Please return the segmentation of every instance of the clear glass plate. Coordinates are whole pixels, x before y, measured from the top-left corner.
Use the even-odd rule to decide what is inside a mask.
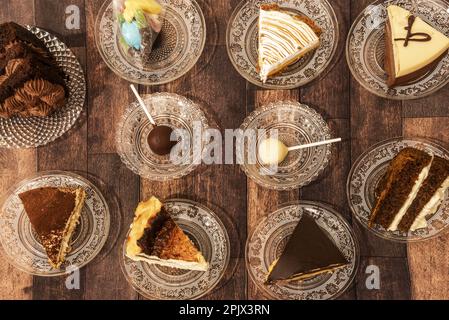
[[[147,142],[148,133],[154,128],[137,102],[133,102],[126,110],[117,128],[116,139],[116,143],[117,151],[120,156],[122,161],[128,168],[141,177],[156,181],[166,181],[180,178],[192,172],[202,162],[202,152],[198,152],[192,147],[184,163],[177,164],[170,161],[170,156],[161,156],[154,153],[150,148]],[[175,129],[182,129],[187,131],[191,142],[200,141],[202,145],[201,150],[204,145],[204,138],[202,134],[208,127],[208,122],[200,106],[185,97],[170,93],[157,93],[143,97],[156,123],[160,125],[165,125]],[[194,129],[194,123],[198,123],[200,131]]]
[[[306,0],[302,1],[292,0],[243,0],[235,9],[228,23],[226,40],[229,58],[236,69],[246,80],[258,86],[271,89],[291,89],[306,85],[330,69],[330,65],[337,50],[339,38],[339,30],[337,18],[333,9],[327,0]],[[312,19],[322,28],[323,32],[320,38],[321,46],[313,52],[305,56],[296,63],[290,66],[280,74],[269,78],[265,84],[261,81],[257,71],[258,57],[258,22],[260,5],[264,3],[276,3],[281,7],[296,13],[304,15]]]
[[[203,51],[206,39],[206,25],[202,10],[195,0],[161,0],[166,9],[163,26],[156,45],[150,55],[151,66],[145,66],[129,59],[123,52],[119,43],[118,28],[113,12],[112,0],[106,0],[99,11],[95,25],[95,38],[98,49],[103,59],[110,69],[121,77],[131,82],[147,85],[155,85],[167,83],[175,80],[187,73],[197,62]]]
[[[0,148],[31,148],[41,146],[49,143],[60,137],[71,128],[79,117],[83,110],[86,93],[86,86],[84,74],[82,68],[73,52],[62,42],[55,36],[48,32],[33,26],[27,26],[27,29],[31,31],[37,38],[41,39],[66,75],[65,82],[69,92],[68,99],[66,105],[60,110],[47,117],[38,117],[26,118],[17,116],[9,119],[0,118]]]
[[[366,90],[381,97],[396,100],[407,100],[425,97],[439,90],[449,82],[449,54],[440,62],[434,70],[430,71],[422,77],[406,85],[390,88],[386,84],[387,76],[384,69],[385,45],[385,25],[387,18],[387,6],[392,5],[398,5],[413,12],[411,0],[380,0],[371,4],[360,14],[351,27],[346,44],[346,53],[347,61],[353,76]],[[418,15],[430,24],[449,36],[449,3],[442,0],[416,0],[418,7]]]
[[[29,274],[40,276],[56,276],[63,275],[69,267],[81,268],[93,260],[101,250],[109,235],[110,221],[110,216],[108,204],[96,186],[84,178],[71,172],[53,171],[40,172],[33,176],[22,181],[11,188],[3,198],[0,216],[0,241],[4,255],[12,265]],[[86,192],[86,199],[78,225],[71,239],[71,245],[72,249],[68,254],[65,261],[59,270],[51,267],[44,249],[40,243],[24,209],[21,201],[18,195],[23,192],[40,187],[82,187]]]
[[[126,257],[125,252],[125,243],[122,247],[121,264],[123,273],[128,281],[138,293],[149,299],[162,300],[178,300],[197,299],[211,292],[217,285],[223,277],[228,267],[230,256],[230,242],[226,228],[218,216],[208,208],[192,201],[180,199],[172,199],[164,202],[165,208],[177,223],[201,251],[209,265],[208,271],[204,272],[184,270],[153,265],[143,262],[136,262]]]
[[[251,130],[265,129],[268,135],[270,130],[278,130],[278,138],[287,146],[293,146],[331,139],[331,131],[324,119],[315,111],[306,105],[293,101],[283,101],[270,104],[258,109],[249,115],[241,126],[242,131]],[[331,155],[332,146],[328,145],[290,152],[285,161],[279,164],[277,172],[273,173],[271,169],[262,164],[258,156],[255,164],[251,164],[250,149],[246,140],[243,146],[244,164],[240,166],[247,176],[263,187],[278,190],[290,190],[299,188],[308,184],[317,179],[327,166]],[[264,136],[258,136],[257,146],[263,140]],[[241,153],[241,146],[237,145],[237,150]]]
[[[270,298],[284,300],[318,300],[335,299],[340,295],[351,285],[357,271],[359,260],[359,249],[357,241],[352,229],[341,215],[332,208],[320,203],[308,201],[301,201],[284,205],[281,209],[269,214],[255,229],[247,241],[246,248],[246,261],[248,272],[252,280],[261,291]],[[316,220],[317,223],[342,252],[350,264],[331,273],[323,274],[301,281],[291,281],[286,284],[278,284],[264,285],[269,267],[281,254],[290,237],[304,213]]]
[[[376,201],[375,191],[379,182],[385,174],[391,160],[403,149],[407,147],[411,147],[423,150],[429,153],[449,159],[449,152],[438,144],[418,138],[409,139],[405,138],[394,138],[375,145],[361,155],[354,164],[348,177],[347,186],[347,192],[348,202],[353,213],[357,220],[366,228],[378,236],[388,240],[399,242],[416,242],[432,238],[437,236],[449,226],[449,197],[447,194],[443,202],[435,215],[428,220],[428,227],[423,229],[419,229],[413,232],[389,231],[379,225],[369,228],[368,224],[372,209]]]

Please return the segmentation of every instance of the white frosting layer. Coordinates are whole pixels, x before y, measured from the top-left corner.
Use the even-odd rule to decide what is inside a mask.
[[[309,25],[285,11],[269,10],[265,10],[261,9],[259,20],[259,57],[260,75],[263,82],[265,82],[269,76],[279,71],[285,67],[293,63],[308,52],[319,46],[319,38]]]
[[[410,193],[405,202],[401,208],[396,215],[393,221],[390,225],[388,229],[390,231],[396,231],[399,224],[409,208],[416,197],[418,193],[420,188],[427,177],[429,173],[432,162],[433,161],[431,161],[428,166],[427,166],[422,170],[417,179]]]
[[[441,204],[444,198],[446,190],[449,188],[449,176],[439,188],[432,197],[415,219],[410,229],[412,231],[423,228],[427,228],[427,221],[426,217],[433,215],[437,210]]]

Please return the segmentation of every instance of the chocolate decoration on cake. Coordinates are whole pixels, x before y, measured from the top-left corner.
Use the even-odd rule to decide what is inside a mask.
[[[412,33],[412,28],[416,18],[414,15],[410,15],[408,19],[408,26],[403,29],[407,30],[407,34],[405,38],[395,38],[395,41],[404,41],[404,47],[408,47],[409,41],[424,42],[428,42],[432,40],[432,37],[428,34],[424,32],[422,32]]]
[[[170,154],[171,150],[177,143],[177,141],[173,141],[170,139],[173,132],[173,129],[167,126],[160,125],[154,127],[149,134],[147,141],[150,148],[153,152],[157,154],[162,156]]]
[[[46,117],[65,105],[68,91],[64,80],[65,76],[63,72],[58,66],[43,42],[25,28],[13,22],[0,24],[0,117],[9,118],[14,116],[29,117]]]

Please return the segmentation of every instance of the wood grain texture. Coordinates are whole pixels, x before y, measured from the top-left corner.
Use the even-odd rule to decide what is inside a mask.
[[[0,195],[4,195],[12,185],[32,174],[36,172],[36,151],[32,149],[28,150],[10,150],[0,149]],[[30,299],[32,296],[32,290],[33,278],[19,271],[6,261],[3,257],[0,261],[0,299]],[[0,13],[0,22],[14,21],[23,24],[34,24],[34,4],[33,0],[24,0],[19,2],[11,0],[2,1]]]
[[[37,171],[54,170],[75,171],[85,176],[87,173],[87,126],[85,120],[82,118],[75,127],[61,138],[46,146],[37,149]],[[85,68],[84,54],[85,50],[78,41],[72,43],[74,32],[65,28],[65,8],[70,5],[74,4],[78,5],[81,11],[81,16],[85,15],[84,10],[84,1],[61,0],[57,2],[50,0],[35,0],[35,20],[36,24],[45,29],[52,30],[56,30],[59,35],[64,36],[64,40],[68,47],[72,48],[77,50],[77,56],[80,61],[81,65]],[[85,287],[85,269],[80,269],[80,276],[81,288],[78,290],[67,290],[64,276],[51,278],[38,277],[34,277],[33,282],[33,299],[78,299],[82,298]],[[85,30],[85,24],[81,24],[81,29],[75,32],[82,35]]]
[[[448,280],[449,260],[449,235],[447,232],[438,238],[419,243],[408,244],[408,256],[411,274],[412,292],[412,298],[417,299],[449,299],[449,284]],[[449,117],[441,117],[437,118],[426,118],[404,119],[404,136],[409,137],[422,137],[437,141],[440,144],[447,149],[449,148]],[[440,102],[436,105],[446,109],[446,105]]]

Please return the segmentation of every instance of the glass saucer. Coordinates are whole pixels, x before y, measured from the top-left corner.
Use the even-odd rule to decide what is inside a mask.
[[[31,26],[26,26],[37,38],[41,39],[55,59],[57,64],[64,72],[66,76],[65,80],[66,86],[69,91],[66,105],[60,110],[47,117],[38,117],[26,118],[17,116],[9,119],[0,118],[0,148],[32,148],[45,145],[55,140],[71,129],[83,111],[86,93],[86,85],[83,70],[76,57],[68,47],[54,35],[37,27]]]
[[[36,276],[59,276],[64,274],[73,267],[81,268],[93,260],[102,249],[109,235],[110,221],[110,216],[108,204],[96,186],[84,178],[71,172],[53,171],[40,172],[33,176],[22,181],[11,188],[3,198],[0,216],[0,241],[4,255],[10,263],[22,271]],[[82,187],[86,192],[86,199],[78,225],[71,239],[71,249],[60,269],[53,269],[49,263],[44,249],[38,239],[24,210],[23,205],[18,195],[23,192],[40,187]]]
[[[235,9],[229,21],[227,29],[227,49],[229,57],[236,70],[248,81],[258,86],[271,89],[291,89],[306,85],[330,69],[330,65],[337,50],[339,37],[339,29],[336,15],[332,7],[327,0],[306,0],[302,1],[292,0],[243,0]],[[296,13],[304,15],[312,19],[322,28],[323,32],[320,37],[321,45],[317,50],[305,56],[296,63],[290,66],[282,73],[269,79],[265,84],[261,81],[257,71],[258,57],[258,22],[260,5],[264,3],[276,3],[281,7]]]
[[[198,299],[211,292],[217,285],[223,277],[227,269],[230,258],[230,243],[227,231],[219,217],[208,208],[192,201],[181,199],[172,199],[164,202],[164,206],[176,222],[190,238],[202,253],[209,265],[208,271],[204,272],[184,270],[154,265],[143,262],[136,262],[126,257],[125,252],[125,242],[122,247],[121,264],[122,270],[127,280],[139,294],[149,299],[162,300],[185,300]]]
[[[449,159],[449,152],[438,144],[419,138],[408,139],[404,138],[395,138],[378,143],[362,154],[353,165],[347,180],[347,196],[350,207],[354,215],[363,226],[378,236],[388,240],[399,242],[415,242],[429,239],[438,236],[441,232],[445,231],[449,224],[449,197],[446,193],[445,199],[438,210],[433,217],[428,220],[428,227],[423,229],[419,229],[413,232],[389,231],[379,225],[369,228],[368,223],[372,209],[375,204],[376,198],[375,191],[379,183],[386,171],[391,160],[403,149],[407,147],[411,147],[423,150],[429,153]]]
[[[301,201],[287,204],[280,209],[268,215],[255,229],[247,241],[246,248],[246,262],[248,272],[252,280],[261,291],[270,298],[284,300],[318,300],[335,299],[340,295],[351,285],[357,271],[359,260],[359,249],[357,240],[351,228],[342,216],[332,208],[320,203],[308,201]],[[303,214],[306,214],[316,220],[317,224],[326,232],[329,237],[338,247],[349,262],[349,265],[334,272],[320,275],[301,281],[291,281],[287,283],[264,285],[268,272],[269,266],[279,257]]]
[[[293,146],[331,139],[331,131],[324,119],[315,111],[306,105],[293,101],[284,101],[282,102],[272,103],[255,111],[248,116],[240,127],[243,131],[265,129],[269,135],[270,130],[278,130],[278,138],[287,146]],[[243,163],[241,167],[247,176],[263,187],[276,190],[290,190],[299,188],[312,182],[322,173],[329,163],[332,146],[328,145],[290,152],[285,160],[280,164],[275,172],[261,162],[258,155],[255,163],[251,159],[251,149],[248,144],[248,139],[241,146],[237,145],[238,152],[243,154]],[[261,135],[257,135],[257,150],[259,144],[265,137]]]
[[[147,85],[155,85],[167,83],[176,80],[185,74],[196,64],[204,49],[206,38],[206,25],[202,10],[195,0],[160,0],[166,9],[162,30],[150,56],[151,66],[143,66],[129,59],[123,52],[119,43],[118,28],[113,12],[112,1],[106,0],[99,11],[95,25],[95,38],[98,49],[103,59],[110,69],[121,77],[131,82]]]
[[[120,156],[123,163],[132,171],[142,177],[150,180],[159,181],[166,181],[180,178],[192,172],[202,162],[202,152],[204,143],[203,136],[204,130],[208,129],[208,122],[200,106],[188,99],[179,95],[168,93],[156,93],[143,97],[144,100],[157,124],[169,126],[173,129],[180,129],[187,130],[192,146],[196,140],[201,142],[201,152],[197,152],[193,146],[190,151],[186,156],[185,163],[177,164],[170,161],[170,156],[161,156],[154,153],[150,148],[147,142],[148,133],[154,128],[137,102],[132,103],[125,112],[118,126],[116,136],[116,143],[117,151]],[[195,122],[200,125],[199,130],[194,129]]]
[[[412,1],[408,0],[380,0],[371,4],[360,14],[351,27],[346,44],[346,53],[347,61],[353,76],[366,90],[381,97],[396,100],[407,100],[421,98],[436,92],[449,82],[449,54],[434,69],[422,77],[406,85],[390,88],[386,84],[387,75],[384,70],[385,44],[385,25],[387,18],[387,6],[392,5],[398,5],[413,12]],[[441,0],[416,0],[418,8],[418,15],[430,24],[449,36],[449,3]]]

